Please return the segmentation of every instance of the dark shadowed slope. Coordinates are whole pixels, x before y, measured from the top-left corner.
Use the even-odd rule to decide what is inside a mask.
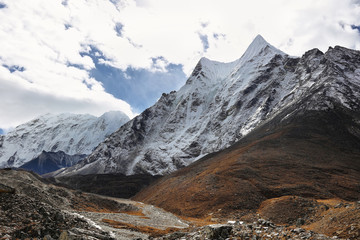
[[[68,176],[56,178],[56,181],[60,182],[66,185],[71,188],[81,190],[87,192],[109,196],[113,197],[128,198],[133,196],[142,189],[160,177],[161,176],[153,176],[149,174],[139,174],[128,176],[121,174],[91,174],[87,175],[80,175]]]
[[[81,154],[69,155],[62,151],[54,152],[49,152],[43,151],[39,156],[24,164],[19,167],[20,168],[32,171],[42,175],[43,174],[55,171],[61,168],[68,167],[69,167],[75,164],[87,156],[85,154]]]

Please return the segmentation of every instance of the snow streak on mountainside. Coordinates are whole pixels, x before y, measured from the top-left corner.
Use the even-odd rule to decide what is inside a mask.
[[[272,118],[286,108],[295,105],[297,109],[322,110],[333,107],[337,104],[353,110],[360,110],[360,52],[339,47],[331,48],[324,54],[316,49],[307,52],[300,58],[290,57],[265,41],[261,36],[257,36],[240,59],[230,63],[221,63],[202,58],[197,65],[187,82],[179,91],[168,94],[164,94],[156,104],[123,126],[98,146],[94,152],[83,161],[76,165],[63,171],[60,175],[121,172],[130,175],[136,173],[166,174],[188,165],[206,154],[226,148],[247,134],[260,124]]]
[[[48,114],[42,116],[24,124],[20,125],[6,135],[0,137],[0,167],[18,167],[38,156],[44,151],[48,151],[55,152],[62,151],[69,155],[84,154],[89,155],[94,149],[94,148],[108,136],[130,119],[123,112],[108,112],[97,118],[91,115],[73,114],[62,114],[58,115]]]

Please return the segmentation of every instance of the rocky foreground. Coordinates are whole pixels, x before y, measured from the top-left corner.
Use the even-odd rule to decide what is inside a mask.
[[[0,173],[0,216],[0,239],[106,239],[147,239],[152,236],[160,236],[168,233],[167,229],[180,230],[190,227],[187,223],[174,215],[156,207],[125,199],[110,198],[69,189],[51,184],[36,174],[20,170],[3,170]]]
[[[32,173],[20,170],[0,170],[0,239],[113,239],[157,239],[161,240],[180,239],[250,239],[359,239],[360,235],[359,227],[360,207],[360,202],[348,202],[337,200],[325,200],[320,203],[300,197],[290,197],[281,198],[264,203],[256,214],[238,219],[234,216],[228,215],[232,220],[225,218],[216,218],[214,214],[204,218],[179,217],[154,206],[130,200],[106,197],[72,190],[51,184],[37,175]]]
[[[70,237],[88,239],[112,239],[111,234],[102,230],[94,222],[79,215],[75,210],[79,210],[84,206],[88,206],[97,205],[104,208],[119,208],[115,202],[108,201],[83,195],[81,192],[75,192],[64,188],[46,184],[42,180],[39,176],[25,171],[5,170],[0,170],[0,180],[3,184],[0,185],[0,239],[13,239],[18,238],[23,239],[27,238],[66,239]]]
[[[94,223],[89,221],[74,213],[60,210],[40,201],[29,198],[25,198],[17,194],[3,193],[0,196],[1,205],[0,218],[1,231],[0,235],[1,239],[28,238],[64,239],[71,236],[84,238],[89,237],[93,237],[99,239],[112,239],[110,234],[99,229]]]
[[[330,237],[300,228],[290,228],[276,225],[269,221],[263,219],[259,219],[252,223],[245,223],[242,221],[230,221],[226,224],[219,224],[209,225],[199,228],[194,231],[188,233],[182,232],[178,232],[161,237],[156,239],[168,240],[173,239],[216,239],[220,240],[231,239],[242,239],[246,240],[255,239],[295,239],[341,239],[337,237]]]

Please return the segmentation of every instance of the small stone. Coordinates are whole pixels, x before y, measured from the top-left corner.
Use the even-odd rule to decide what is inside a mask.
[[[3,236],[2,235],[1,239],[12,239],[10,235],[7,234]]]
[[[301,235],[301,239],[308,239],[313,235],[309,232],[303,232]]]
[[[305,232],[305,230],[301,228],[296,228],[291,231],[299,234],[300,233]]]
[[[258,223],[261,224],[265,224],[266,220],[262,219],[258,219]]]
[[[214,226],[207,226],[205,227],[205,231],[206,237],[208,237],[210,239],[224,239],[228,238],[232,231],[232,226],[218,226],[220,227]]]
[[[341,208],[343,205],[343,203],[340,203],[336,205],[335,204],[334,208]]]
[[[55,220],[59,222],[64,222],[65,221],[65,217],[64,216],[61,212],[57,212],[55,216]]]
[[[31,222],[32,221],[28,219],[24,219],[23,222],[25,224],[30,224]]]
[[[47,235],[42,239],[45,240],[56,240],[50,236],[51,235]]]
[[[300,227],[301,226],[305,224],[305,220],[301,218],[298,218],[296,222],[296,226]]]
[[[69,240],[69,236],[67,231],[62,231],[60,235],[59,240]]]
[[[166,240],[171,240],[180,239],[184,237],[185,235],[185,233],[181,232],[177,232],[170,234],[165,237]],[[140,239],[138,238],[139,240],[143,240],[140,238]]]

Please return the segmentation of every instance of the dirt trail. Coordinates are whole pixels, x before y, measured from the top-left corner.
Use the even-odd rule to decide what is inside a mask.
[[[174,215],[157,207],[126,199],[108,198],[109,199],[117,201],[121,204],[125,204],[132,208],[138,209],[134,211],[106,213],[102,212],[98,212],[78,211],[77,213],[92,221],[105,231],[112,232],[114,237],[117,239],[138,239],[136,238],[148,239],[150,234],[157,230],[164,231],[175,228],[180,230],[189,227],[188,224]]]

